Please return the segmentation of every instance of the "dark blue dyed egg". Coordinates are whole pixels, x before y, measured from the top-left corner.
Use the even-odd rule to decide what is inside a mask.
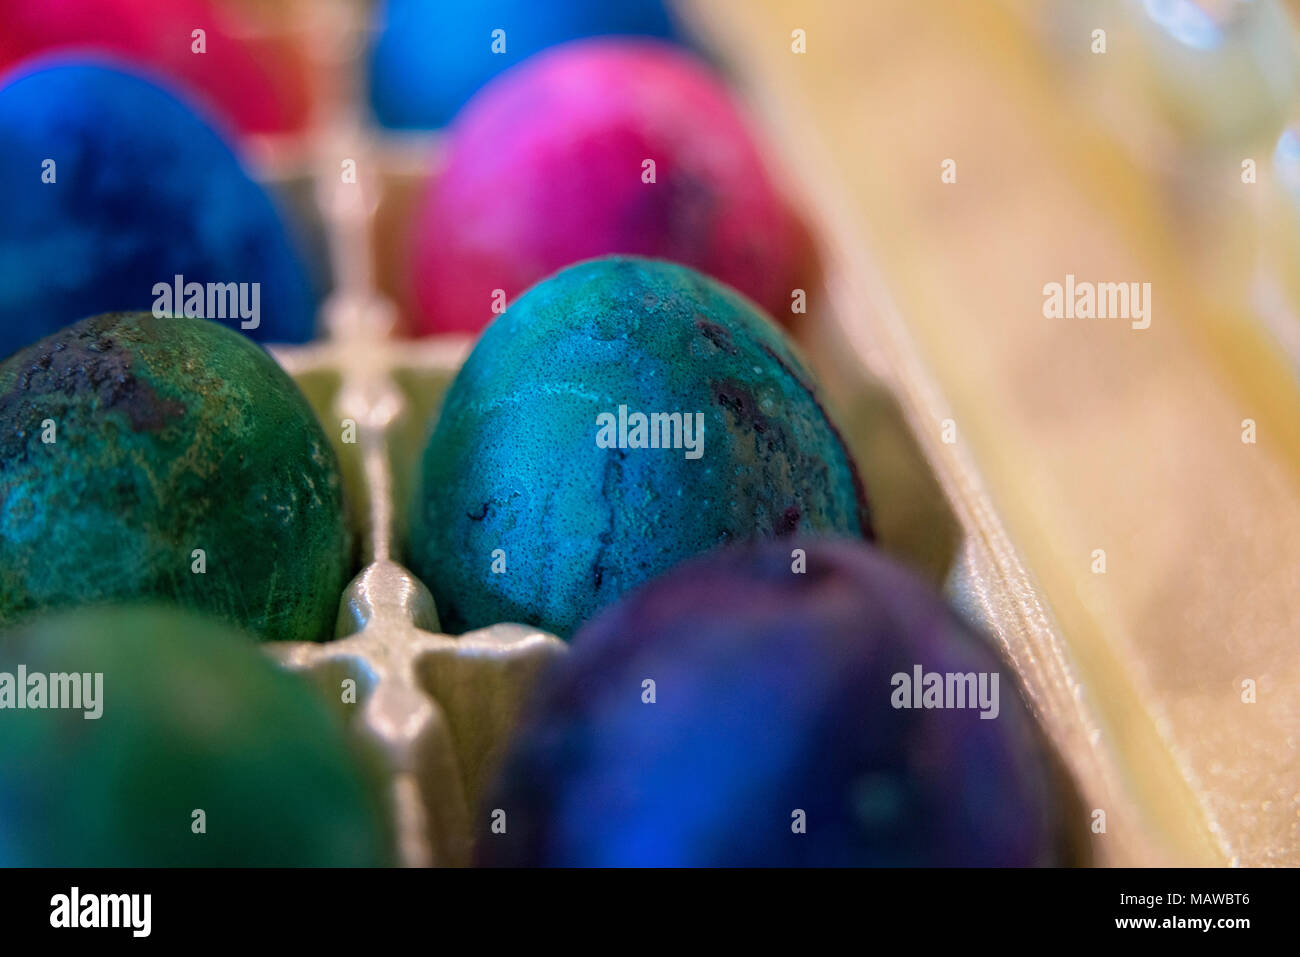
[[[683,265],[631,257],[608,257],[574,265],[531,288],[486,330],[450,388],[423,457],[412,508],[409,556],[413,569],[431,588],[443,626],[454,633],[500,622],[525,622],[566,638],[596,612],[678,562],[728,542],[806,532],[859,536],[871,533],[864,494],[854,463],[820,400],[812,378],[776,326],[736,292]]]
[[[312,334],[316,295],[306,267],[269,195],[247,173],[224,138],[187,104],[147,79],[108,66],[44,60],[9,76],[0,91],[0,355],[6,355],[78,319],[108,311],[135,310],[183,313],[193,283],[204,290],[200,313],[262,341],[300,342]],[[176,276],[182,276],[182,302],[173,295],[164,300],[158,284],[176,285]]]
[[[543,3],[530,0],[390,0],[381,6],[377,19],[378,39],[369,57],[370,94],[373,111],[382,125],[395,128],[436,128],[446,125],[463,103],[492,77],[529,56],[557,43],[589,36],[630,35],[671,38],[677,34],[662,0],[553,0]]]
[[[718,551],[679,567],[603,614],[575,637],[570,655],[545,679],[485,809],[478,854],[492,865],[625,866],[888,866],[1035,865],[1055,862],[1054,816],[1045,754],[1012,672],[924,584],[865,544],[805,539]],[[924,693],[928,674],[976,675],[975,707],[895,707],[918,702],[897,676],[914,676],[919,665]],[[504,811],[505,833],[493,833],[487,822],[494,810]],[[992,675],[998,675],[996,718],[993,714]],[[805,571],[799,568],[795,547],[805,550]]]

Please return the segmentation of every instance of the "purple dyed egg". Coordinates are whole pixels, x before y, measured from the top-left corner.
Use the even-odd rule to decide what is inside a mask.
[[[1016,866],[1050,864],[1058,859],[1054,793],[1046,753],[1012,670],[921,581],[864,543],[808,539],[722,550],[677,567],[597,618],[575,637],[571,656],[547,676],[486,807],[505,811],[505,834],[483,827],[478,850],[484,864],[594,866]]]

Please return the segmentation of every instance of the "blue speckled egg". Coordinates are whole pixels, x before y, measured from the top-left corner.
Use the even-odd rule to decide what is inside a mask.
[[[188,105],[147,79],[103,65],[43,60],[9,76],[0,90],[0,353],[4,356],[74,321],[95,314],[123,309],[183,313],[194,283],[204,290],[199,314],[214,319],[223,308],[228,318],[218,320],[261,341],[299,342],[311,337],[316,296],[309,274],[267,192],[248,175],[224,138]],[[245,284],[241,301],[230,298],[226,283]],[[177,275],[182,277],[180,305],[174,294]],[[164,300],[159,284],[171,285],[173,293]],[[224,284],[209,298],[209,284]]]
[[[563,637],[631,589],[685,559],[729,541],[806,532],[858,536],[871,534],[865,498],[854,463],[820,401],[811,377],[774,324],[741,295],[685,266],[632,257],[612,257],[579,263],[532,287],[486,330],[452,385],[425,451],[412,507],[409,562],[432,590],[444,628],[457,632],[508,620],[534,625]]]
[[[613,866],[1028,866],[1057,862],[1056,790],[1044,745],[1023,702],[1014,673],[918,579],[862,543],[802,539],[723,549],[681,566],[604,613],[576,635],[570,655],[545,677],[485,807],[504,811],[505,833],[483,826],[477,840],[481,862],[494,865]],[[971,676],[972,696],[929,697],[930,674]]]
[[[632,35],[671,38],[677,34],[662,0],[552,0],[546,3],[527,0],[388,0],[377,14],[378,39],[370,54],[369,72],[371,105],[380,123],[393,128],[433,128],[445,126],[462,104],[493,76],[548,46],[582,37],[606,35]],[[493,43],[504,44],[504,52],[494,52]]]

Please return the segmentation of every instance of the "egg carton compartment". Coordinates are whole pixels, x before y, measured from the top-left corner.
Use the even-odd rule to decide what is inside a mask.
[[[342,709],[353,730],[378,748],[391,775],[389,796],[402,863],[413,866],[468,864],[471,856],[471,822],[484,782],[499,756],[533,677],[567,647],[557,637],[509,623],[456,637],[440,634],[437,613],[426,587],[396,561],[395,534],[401,523],[401,498],[395,492],[395,462],[412,469],[409,451],[424,444],[416,437],[464,354],[465,342],[356,341],[347,338],[272,351],[305,390],[340,454],[355,529],[361,542],[361,569],[342,595],[335,640],[327,642],[281,642],[267,645],[268,653],[286,666],[306,673],[327,698]],[[347,678],[354,683],[349,703],[341,705]],[[342,438],[349,423],[355,426],[355,443]]]
[[[332,0],[305,12],[318,79],[316,130],[305,141],[264,150],[263,180],[294,210],[329,264],[330,292],[321,305],[318,340],[303,346],[273,346],[271,352],[303,389],[340,455],[360,551],[358,572],[341,598],[335,641],[268,644],[273,659],[306,675],[386,758],[401,862],[413,866],[469,864],[484,791],[537,674],[566,651],[564,641],[533,628],[507,622],[457,637],[442,634],[428,589],[402,565],[406,508],[415,468],[444,392],[473,343],[462,336],[405,339],[413,309],[407,252],[410,221],[437,165],[441,134],[396,134],[376,128],[368,118],[360,73],[369,28],[365,6]],[[1067,861],[1112,865],[1186,863],[1190,857],[1166,840],[1107,742],[1093,695],[1030,573],[994,510],[975,465],[961,447],[942,439],[942,390],[919,357],[880,277],[870,271],[826,197],[803,194],[815,173],[794,161],[779,179],[801,196],[819,254],[820,273],[808,291],[809,313],[798,322],[795,339],[818,376],[847,443],[861,466],[879,546],[943,588],[952,604],[995,643],[1017,674],[1052,750],[1060,781]],[[1106,809],[1108,837],[1101,841],[1088,829],[1092,809]],[[717,26],[687,4],[687,16],[704,35]],[[340,703],[340,688],[354,681],[355,703]],[[340,175],[350,161],[356,181]]]

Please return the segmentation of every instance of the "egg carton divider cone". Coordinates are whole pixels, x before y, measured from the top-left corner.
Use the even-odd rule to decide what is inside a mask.
[[[387,766],[398,861],[407,866],[461,866],[472,861],[471,819],[483,785],[536,673],[567,648],[558,638],[521,625],[502,624],[456,637],[440,634],[437,613],[427,588],[395,560],[401,510],[393,465],[401,450],[421,441],[430,410],[468,352],[469,340],[453,336],[413,342],[392,339],[395,309],[375,288],[370,235],[381,178],[374,172],[378,154],[362,128],[355,72],[364,37],[360,10],[349,3],[300,4],[300,17],[316,60],[319,117],[306,149],[293,151],[307,171],[286,162],[272,188],[308,184],[334,285],[319,315],[322,339],[302,346],[272,346],[271,353],[304,390],[340,454],[362,565],[342,596],[333,642],[277,642],[265,646],[274,659],[314,680],[330,701],[341,702],[343,679],[356,682],[356,705],[341,704],[357,733],[375,745]],[[339,169],[344,158],[356,162],[356,182],[344,182]],[[355,443],[340,439],[344,420],[354,423]],[[404,391],[399,378],[414,384]]]

